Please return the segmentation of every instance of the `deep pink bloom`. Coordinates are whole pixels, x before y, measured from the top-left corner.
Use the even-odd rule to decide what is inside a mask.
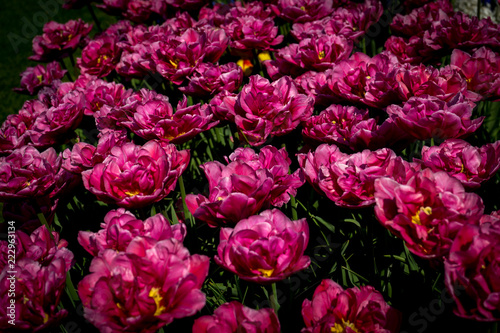
[[[230,122],[234,122],[234,106],[236,102],[237,94],[233,93],[223,90],[212,98],[209,103],[210,107],[215,119],[223,121],[226,120]]]
[[[448,0],[439,0],[437,1],[428,3],[419,8],[415,9],[406,15],[398,14],[395,15],[390,26],[391,30],[395,35],[408,37],[413,36],[423,36],[424,32],[430,28],[434,22],[438,22],[442,20],[447,19],[453,14],[453,8],[451,2]]]
[[[404,161],[388,148],[384,148],[374,151],[366,150],[350,155],[340,152],[338,146],[322,144],[315,151],[304,154],[298,154],[299,163],[306,176],[306,178],[319,192],[324,194],[338,205],[344,207],[357,208],[375,204],[374,191],[374,182],[381,177],[389,177],[404,181],[413,173],[414,166]]]
[[[421,37],[415,36],[408,38],[392,35],[385,42],[384,46],[388,53],[396,57],[400,63],[408,63],[414,65],[418,65],[424,61],[427,61],[432,58],[432,57],[425,54],[427,50],[428,54],[429,47],[424,45],[423,39]]]
[[[61,163],[61,160],[53,148],[49,148],[43,152],[40,152],[35,148],[31,146],[25,146],[16,149],[9,155],[5,157],[0,157],[0,200],[5,201],[16,199],[27,199],[37,197],[49,196],[55,188]]]
[[[291,33],[296,39],[301,40],[306,38],[310,38],[314,36],[319,37],[322,35],[341,35],[354,42],[364,35],[366,31],[373,23],[377,22],[383,13],[383,7],[381,1],[377,0],[365,0],[365,3],[350,3],[343,7],[339,7],[334,10],[332,14],[325,17],[319,20],[301,23],[294,23],[292,27]]]
[[[187,106],[187,98],[185,97],[178,103],[175,113],[167,96],[161,95],[143,88],[140,92],[134,94],[130,99],[132,103],[124,107],[128,120],[120,122],[120,125],[126,126],[139,136],[148,139],[156,139],[168,143],[180,144],[188,141],[198,134],[211,128],[217,125],[219,121],[212,121],[213,116],[210,112],[211,109],[204,105],[197,104],[191,106]]]
[[[474,132],[482,123],[484,117],[480,117],[475,119],[471,119],[473,107],[465,99],[462,94],[458,94],[447,102],[439,98],[433,96],[423,95],[419,97],[411,97],[403,106],[395,105],[390,105],[386,110],[398,126],[416,139],[423,140],[434,138],[444,139],[449,138],[463,138]]]
[[[221,305],[215,310],[213,316],[204,316],[195,320],[192,331],[194,333],[212,333],[219,332],[230,333],[243,332],[266,333],[277,333],[281,332],[280,323],[274,311],[269,308],[264,308],[257,310],[247,307],[236,301],[232,301]]]
[[[500,245],[500,221],[498,211],[487,219],[480,225],[466,225],[459,231],[454,240],[448,256],[445,261],[445,283],[456,304],[454,312],[457,316],[478,321],[498,321],[500,304],[499,298],[500,294],[499,271]]]
[[[125,252],[120,252],[110,249],[105,250],[91,261],[90,273],[81,280],[78,286],[78,292],[84,306],[84,317],[104,333],[110,333],[120,331],[154,333],[161,327],[170,323],[175,319],[194,315],[198,311],[205,306],[205,294],[200,290],[208,273],[209,263],[209,258],[201,255],[190,255],[189,251],[177,240],[172,238],[159,241],[137,236],[128,246]]]
[[[75,20],[71,20],[63,24],[51,21],[44,25],[43,30],[43,34],[35,37],[33,40],[33,55],[29,57],[30,60],[47,62],[54,60],[58,60],[68,56],[74,52],[78,46],[82,46],[86,43],[86,39],[92,28],[92,24],[88,24],[80,19]]]
[[[328,108],[322,111],[319,115],[310,117],[303,126],[302,135],[310,145],[316,146],[322,143],[335,144],[352,150],[356,152],[366,149],[376,150],[385,147],[402,145],[409,139],[405,133],[397,127],[391,119],[387,119],[378,125],[378,118],[370,118],[368,110],[358,108],[351,106],[344,106],[337,104],[331,104]]]
[[[62,152],[62,156],[63,160],[62,167],[67,170],[74,173],[81,173],[81,172],[92,168],[97,164],[102,162],[107,156],[114,146],[120,146],[129,141],[127,138],[125,130],[119,131],[105,130],[98,134],[99,139],[97,147],[84,142],[79,142],[74,145],[71,150],[69,148]]]
[[[88,190],[96,195],[98,199],[108,203],[114,203],[122,207],[129,208],[143,207],[165,198],[175,186],[178,178],[186,168],[189,161],[189,151],[179,151],[172,145],[162,146],[155,141],[149,141],[141,147],[131,143],[126,143],[121,146],[113,147],[103,162],[96,165],[91,169],[82,172],[83,183]]]
[[[344,289],[338,284],[332,280],[328,279],[324,279],[316,289],[311,300],[305,299],[302,306],[302,314],[306,327],[301,332],[306,333],[342,332],[371,333],[394,333],[399,332],[399,327],[401,323],[401,313],[387,304],[384,299],[381,293],[376,290],[371,286],[366,286]]]
[[[89,253],[95,256],[107,249],[112,249],[118,251],[125,251],[130,243],[136,236],[147,237],[158,241],[170,238],[174,238],[182,243],[186,234],[186,228],[184,224],[180,223],[171,226],[169,221],[161,214],[157,214],[143,221],[136,218],[131,212],[127,211],[123,208],[109,211],[104,218],[104,222],[100,224],[102,229],[95,233],[87,231],[80,231],[78,235],[78,241]]]
[[[77,59],[77,64],[82,74],[87,74],[94,75],[101,78],[106,76],[112,72],[115,68],[120,59],[121,54],[121,50],[117,45],[117,40],[114,36],[105,35],[91,41],[83,48],[81,57]]]
[[[190,27],[179,36],[171,37],[170,40],[154,42],[150,45],[151,58],[154,63],[155,68],[157,72],[170,81],[177,85],[181,84],[187,76],[191,75],[197,65],[203,61],[205,54],[205,47],[207,39],[206,33],[201,33]]]
[[[479,95],[484,99],[493,98],[499,98],[498,94],[500,85],[500,55],[497,53],[485,47],[481,47],[471,54],[465,52],[458,49],[454,49],[451,56],[450,63],[451,67],[457,68],[466,81],[468,89]]]
[[[313,99],[302,94],[299,94],[295,85],[290,77],[284,77],[271,83],[266,79],[258,75],[250,76],[250,82],[244,86],[238,96],[234,107],[235,119],[236,125],[248,143],[255,146],[262,145],[269,136],[273,135],[277,136],[284,135],[290,132],[311,115],[313,110]]]
[[[425,66],[421,64],[417,66],[408,65],[400,68],[396,75],[396,79],[398,83],[398,92],[402,101],[406,101],[413,96],[421,96],[425,95],[434,96],[445,101],[449,101],[458,94],[467,95],[467,83],[456,70],[449,67],[449,66],[438,69],[431,66]]]
[[[219,64],[203,63],[198,66],[190,77],[188,77],[189,82],[187,86],[178,89],[187,95],[201,97],[208,96],[212,96],[222,91],[232,92],[238,89],[241,85],[243,81],[243,72],[240,66],[233,62],[220,65]]]
[[[0,267],[2,279],[0,283],[0,295],[2,306],[0,310],[0,330],[5,331],[11,331],[13,326],[8,322],[13,319],[16,329],[28,330],[33,332],[37,332],[57,325],[69,312],[59,308],[59,303],[64,291],[67,273],[73,264],[73,253],[66,248],[68,244],[65,240],[60,239],[58,233],[52,232],[51,236],[45,226],[41,226],[29,235],[21,231],[16,231],[15,254],[15,268],[10,267],[7,261],[7,257],[0,259]],[[8,242],[1,240],[0,248],[4,254],[9,252]],[[15,300],[15,315],[11,317],[8,307],[11,303],[10,300]],[[15,283],[15,291],[13,299],[10,284]],[[14,271],[14,280],[7,278],[13,275],[8,271]]]
[[[59,63],[54,61],[55,62],[48,63],[45,67],[42,65],[37,65],[34,67],[28,67],[24,72],[20,74],[21,77],[20,88],[13,88],[14,91],[22,92],[26,92],[33,96],[37,92],[42,88],[46,86],[52,86],[55,82],[53,81],[59,80],[63,78],[67,71],[62,69],[61,68]]]
[[[379,54],[371,58],[364,54],[357,52],[347,60],[340,61],[333,69],[330,69],[325,72],[327,85],[321,89],[325,89],[321,93],[333,95],[337,102],[348,101],[352,103],[363,103],[367,105],[379,108],[383,108],[392,103],[401,101],[397,94],[398,84],[396,80],[396,72],[399,67],[399,63],[394,59],[385,54]]]
[[[480,196],[473,193],[467,193],[459,181],[443,171],[434,172],[428,168],[416,173],[406,182],[398,182],[389,178],[381,178],[375,181],[375,213],[381,224],[387,228],[394,234],[404,240],[409,250],[421,257],[431,259],[440,259],[447,254],[455,237],[462,226],[468,224],[477,224],[483,213],[484,206]]]
[[[482,182],[491,178],[500,167],[500,141],[490,144],[486,144],[478,148],[473,146],[465,141],[458,139],[448,139],[438,146],[428,147],[423,145],[422,152],[422,162],[424,166],[435,171],[446,171],[449,175],[454,177],[461,181],[465,188],[470,189],[478,188]]]
[[[229,223],[235,223],[242,219],[258,213],[262,208],[268,208],[270,204],[280,206],[287,202],[290,195],[295,195],[297,189],[305,182],[299,170],[289,175],[288,171],[291,163],[284,148],[279,150],[271,146],[265,146],[258,155],[251,148],[238,148],[229,158],[227,167],[218,161],[207,162],[201,166],[209,182],[209,196],[189,194],[186,199],[188,207],[195,217],[206,222],[211,226],[223,225]]]
[[[83,109],[85,104],[85,100],[82,93],[75,90],[64,96],[58,105],[49,108],[37,116],[29,132],[30,139],[35,147],[45,148],[51,146],[57,143],[64,143],[73,132],[79,125],[83,118]]]
[[[292,222],[287,216],[277,209],[263,211],[260,215],[251,216],[238,222],[234,228],[222,228],[220,234],[220,241],[215,258],[216,263],[228,270],[238,275],[241,279],[262,284],[268,284],[279,281],[309,266],[310,258],[303,255],[308,243],[309,235],[308,225],[305,218]]]
[[[312,0],[279,0],[278,2],[277,9],[281,17],[288,21],[295,23],[300,22],[307,22],[321,19],[329,15],[333,12],[333,0],[318,1]]]
[[[232,49],[239,50],[250,50],[254,49],[263,50],[269,50],[273,46],[279,44],[283,41],[283,35],[278,35],[278,28],[275,24],[272,18],[261,19],[257,17],[249,15],[236,17],[228,24],[222,26],[231,40],[230,45]]]

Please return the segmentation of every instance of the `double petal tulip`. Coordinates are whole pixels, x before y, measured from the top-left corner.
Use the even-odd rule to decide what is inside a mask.
[[[104,77],[111,73],[115,68],[120,59],[121,50],[117,45],[117,41],[114,36],[105,35],[89,42],[82,51],[82,56],[76,60],[82,74],[96,75],[98,77]]]
[[[205,306],[205,294],[200,290],[208,273],[209,263],[209,258],[201,255],[190,255],[189,251],[177,240],[173,238],[159,241],[152,241],[142,237],[136,237],[128,246],[125,252],[118,252],[112,249],[106,249],[97,257],[92,260],[90,267],[90,273],[81,280],[78,286],[79,295],[84,307],[84,317],[103,333],[122,332],[155,332],[161,327],[170,323],[175,319],[194,315],[198,311]]]
[[[90,253],[95,256],[107,249],[113,249],[117,251],[125,251],[132,240],[137,236],[148,237],[158,241],[170,238],[174,238],[182,242],[186,234],[186,228],[184,224],[180,223],[171,226],[169,222],[164,216],[160,214],[150,217],[143,221],[136,218],[131,212],[127,211],[123,208],[108,212],[104,218],[104,223],[100,224],[102,229],[96,233],[84,231],[80,231],[78,237],[79,243]]]
[[[481,182],[489,179],[500,168],[500,141],[477,148],[473,146],[465,141],[458,139],[448,139],[438,146],[429,147],[425,146],[422,149],[422,162],[424,166],[435,171],[445,171],[450,175],[460,180],[467,189],[479,188]]]
[[[309,231],[306,219],[291,221],[287,216],[277,209],[265,211],[238,222],[234,229],[230,228],[222,228],[220,234],[220,241],[215,258],[216,263],[236,274],[242,279],[262,284],[269,284],[283,279],[309,266],[310,258],[303,255],[308,243]]]
[[[130,100],[134,101],[131,105],[127,105],[125,108],[128,120],[120,122],[120,124],[129,128],[138,135],[146,139],[157,139],[163,142],[177,144],[183,143],[188,141],[198,134],[211,128],[217,125],[219,121],[212,121],[213,115],[210,108],[206,105],[201,106],[200,104],[187,106],[187,98],[185,97],[178,103],[175,113],[167,96],[166,96],[142,89],[139,93],[133,95]]]
[[[290,195],[295,195],[296,191],[304,182],[299,170],[288,176],[288,172],[291,162],[288,158],[284,149],[279,150],[274,147],[265,146],[258,155],[251,148],[238,148],[229,158],[230,162],[226,166],[216,161],[204,163],[201,167],[204,171],[209,183],[209,196],[189,194],[186,198],[187,207],[195,217],[206,222],[211,226],[223,225],[229,223],[236,223],[240,220],[256,214],[263,208],[268,208],[270,204],[280,206],[287,202]]]
[[[266,308],[256,310],[247,307],[236,301],[223,304],[217,308],[212,316],[204,316],[195,320],[192,333],[214,333],[218,332],[229,333],[245,332],[260,333],[277,333],[281,332],[280,328],[280,324],[276,315],[272,309]]]
[[[37,332],[55,326],[67,315],[69,311],[59,308],[59,303],[64,291],[67,273],[73,264],[73,253],[66,248],[68,244],[65,240],[60,239],[56,232],[50,233],[45,226],[41,226],[28,235],[21,231],[16,232],[15,268],[11,268],[11,262],[7,263],[7,257],[0,259],[0,297],[2,305],[0,309],[0,329],[5,332],[13,330],[12,319],[16,329],[26,330]],[[7,241],[0,241],[0,248],[4,254],[10,253]],[[12,303],[15,308],[13,317],[8,307]],[[15,284],[15,292],[12,299],[11,284]]]
[[[485,118],[481,117],[471,120],[473,108],[460,93],[454,96],[450,101],[446,102],[436,97],[424,95],[419,97],[411,97],[403,106],[395,105],[390,105],[386,110],[398,126],[416,139],[423,140],[434,138],[444,139],[449,138],[463,138],[477,130]]]
[[[406,182],[399,183],[391,178],[381,178],[375,181],[375,214],[381,224],[387,228],[394,234],[404,240],[409,250],[421,257],[431,259],[439,259],[448,254],[452,243],[459,230],[466,224],[477,224],[483,213],[484,207],[481,197],[473,193],[467,193],[460,182],[443,171],[434,172],[428,168],[416,173]]]
[[[96,195],[98,199],[108,203],[114,203],[122,207],[129,208],[143,207],[165,198],[175,186],[177,180],[186,168],[189,161],[189,151],[179,151],[172,145],[167,145],[163,147],[157,141],[149,141],[141,147],[131,143],[126,143],[121,146],[113,147],[103,162],[96,165],[91,169],[82,172],[83,183],[88,190]]]
[[[384,148],[374,151],[366,150],[350,155],[342,153],[337,146],[330,146],[326,144],[322,144],[313,152],[298,155],[299,163],[306,176],[306,178],[319,192],[324,194],[338,206],[356,208],[372,205],[375,203],[374,192],[374,182],[381,177],[389,177],[405,181],[414,170],[414,166],[404,161],[388,148]]]
[[[238,89],[241,85],[243,81],[243,72],[240,66],[233,62],[221,65],[208,63],[203,63],[198,66],[190,77],[188,77],[189,83],[186,87],[181,87],[180,90],[184,93],[191,96],[212,96],[222,91],[232,92]]]
[[[42,88],[46,86],[52,86],[56,80],[61,80],[64,76],[68,70],[63,70],[58,62],[54,61],[55,62],[48,63],[45,67],[42,65],[38,65],[34,67],[28,67],[24,72],[20,74],[21,77],[20,88],[16,88],[13,90],[20,92],[26,92],[32,95],[39,91]]]
[[[287,134],[297,127],[300,123],[312,115],[313,107],[313,99],[302,94],[299,94],[295,85],[290,77],[284,77],[271,83],[266,79],[258,75],[250,76],[250,83],[245,85],[240,93],[239,93],[234,106],[235,122],[239,130],[250,145],[258,146],[264,144],[269,135],[273,135],[278,136]]]
[[[47,61],[58,60],[68,56],[74,52],[78,46],[82,46],[86,41],[87,36],[92,29],[92,24],[88,24],[80,19],[75,20],[71,20],[64,24],[51,21],[44,25],[43,30],[43,34],[33,38],[33,55],[28,58],[35,61]]]
[[[500,317],[499,311],[500,307],[500,274],[499,270],[500,246],[500,220],[497,213],[492,216],[488,216],[487,220],[482,218],[482,225],[465,225],[458,233],[451,247],[449,256],[445,259],[445,280],[447,288],[454,300],[456,305],[454,312],[457,316],[478,321],[498,321]]]
[[[302,329],[301,333],[323,333],[328,332],[341,333],[345,332],[354,333],[394,333],[399,332],[399,328],[401,321],[401,314],[396,310],[387,304],[381,294],[371,286],[363,286],[359,288],[354,288],[344,289],[334,281],[325,279],[321,283],[316,289],[311,300],[305,299],[302,306],[302,314],[307,328]]]

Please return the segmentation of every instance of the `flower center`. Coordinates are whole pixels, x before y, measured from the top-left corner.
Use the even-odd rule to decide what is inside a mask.
[[[357,333],[359,333],[354,324],[348,321],[345,321],[343,318],[342,320],[342,324],[337,323],[336,322],[332,328],[331,326],[331,332],[334,333],[342,333],[346,332],[346,328],[350,328],[353,331]]]
[[[324,58],[325,58],[325,52],[324,51],[320,51],[318,55],[318,57],[320,60]]]
[[[274,271],[274,269],[267,270],[265,269],[258,269],[258,271],[262,273],[262,276],[267,277],[271,277]]]
[[[141,193],[139,190],[135,190],[131,191],[125,191],[124,193],[128,196],[130,197],[135,196]]]
[[[163,297],[160,296],[158,287],[153,287],[150,291],[148,296],[154,299],[156,306],[156,310],[154,314],[154,316],[157,316],[163,313],[166,309],[166,307],[160,304],[163,298]]]
[[[429,216],[430,215],[432,214],[432,208],[428,206],[424,207],[420,207],[419,211],[411,218],[412,223],[419,225],[422,225],[420,217],[420,215],[422,212]]]

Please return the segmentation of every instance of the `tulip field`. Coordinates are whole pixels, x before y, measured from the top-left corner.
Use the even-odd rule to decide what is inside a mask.
[[[28,96],[16,113],[7,115],[0,128],[0,332],[87,332],[330,333],[497,332],[500,313],[500,8],[497,1],[401,0],[257,0],[253,1],[161,0],[53,0],[59,9],[93,19],[49,20],[30,42],[32,50],[13,93]]]

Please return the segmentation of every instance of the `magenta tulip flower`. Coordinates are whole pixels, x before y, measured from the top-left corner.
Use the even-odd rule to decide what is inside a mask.
[[[484,207],[481,197],[473,193],[466,193],[460,181],[450,176],[445,171],[433,172],[428,168],[416,173],[406,182],[399,183],[392,179],[383,177],[375,181],[375,214],[381,224],[387,228],[394,234],[404,240],[409,250],[418,256],[429,259],[439,259],[448,254],[452,243],[459,230],[466,224],[477,224],[483,213]]]
[[[408,133],[416,139],[423,140],[434,138],[444,139],[449,138],[464,138],[477,130],[485,118],[483,117],[472,119],[472,112],[473,108],[470,103],[465,100],[461,94],[457,94],[452,100],[446,102],[436,97],[424,95],[419,97],[411,97],[402,107],[398,105],[390,105],[386,110],[400,128]]]
[[[319,192],[324,194],[338,206],[356,208],[373,205],[375,201],[374,194],[374,182],[381,177],[389,177],[405,181],[414,171],[415,167],[396,155],[392,150],[385,148],[374,151],[366,150],[350,155],[340,152],[338,146],[322,144],[315,151],[304,154],[298,154],[299,163],[306,176],[306,178]]]
[[[80,19],[75,20],[71,20],[63,24],[52,21],[45,24],[43,28],[43,34],[36,36],[33,40],[33,55],[28,58],[35,61],[49,62],[47,61],[59,60],[70,55],[80,46],[85,46],[87,36],[92,29],[92,24],[88,24]]]
[[[291,221],[287,216],[277,209],[265,211],[238,222],[234,228],[222,228],[220,234],[220,241],[215,258],[216,263],[228,270],[238,275],[241,279],[262,284],[268,284],[279,281],[309,266],[310,258],[303,255],[309,240],[309,231],[306,219]]]
[[[82,51],[82,56],[76,60],[82,74],[87,74],[94,75],[101,78],[106,76],[112,72],[115,68],[120,59],[121,50],[117,45],[117,39],[112,36],[106,35],[89,42]]]
[[[61,298],[65,290],[66,276],[74,262],[73,253],[65,247],[69,244],[64,240],[60,239],[58,233],[54,232],[50,233],[45,226],[41,226],[28,235],[20,230],[16,231],[15,254],[15,267],[11,267],[11,263],[6,262],[7,257],[0,259],[0,270],[2,278],[0,285],[0,298],[3,305],[0,309],[0,330],[7,332],[14,328],[34,332],[41,331],[58,325],[64,317],[68,314],[67,310],[59,308]],[[3,253],[8,253],[10,248],[7,241],[0,240],[0,248]],[[15,294],[11,295],[12,284],[15,284]]]
[[[425,146],[422,149],[422,162],[424,166],[435,171],[445,171],[451,176],[461,181],[464,187],[468,189],[474,189],[479,187],[482,182],[488,180],[496,173],[500,166],[500,141],[477,148],[473,146],[465,141],[458,139],[448,139],[438,146],[429,147]]]
[[[281,17],[288,21],[295,22],[293,23],[302,22],[307,22],[321,19],[331,14],[333,10],[333,0],[318,1],[310,0],[279,0],[277,7]]]
[[[20,74],[21,77],[20,88],[15,88],[12,90],[19,92],[25,92],[33,95],[37,92],[44,87],[49,87],[53,85],[56,81],[61,80],[64,76],[68,70],[63,70],[58,62],[54,61],[49,63],[45,67],[42,65],[37,65],[34,67],[28,67],[24,72]]]
[[[218,161],[207,162],[201,166],[209,182],[209,196],[189,194],[186,198],[187,207],[195,217],[206,222],[213,227],[230,223],[234,224],[241,220],[257,213],[263,208],[267,208],[271,205],[280,206],[289,201],[291,195],[295,195],[297,190],[304,182],[302,173],[298,170],[291,174],[287,174],[291,163],[284,148],[280,149],[270,146],[265,146],[258,155],[251,148],[239,148],[229,156],[227,167]]]
[[[78,285],[78,291],[84,307],[84,317],[102,332],[108,333],[121,331],[153,333],[163,326],[171,323],[174,319],[191,316],[204,307],[205,303],[205,294],[200,290],[208,273],[209,265],[209,258],[201,255],[190,255],[189,251],[177,240],[172,238],[159,241],[137,236],[128,246],[125,252],[118,252],[112,249],[106,249],[97,257],[92,260],[90,267],[90,274],[84,277]]]
[[[498,321],[500,317],[499,313],[500,303],[499,265],[500,251],[500,221],[498,212],[492,216],[488,216],[488,220],[479,225],[466,224],[458,233],[451,246],[449,254],[445,261],[445,281],[448,291],[452,295],[456,306],[454,312],[457,316],[477,321]]]
[[[316,289],[311,300],[305,299],[302,306],[302,314],[306,327],[300,332],[305,333],[341,332],[358,333],[398,333],[401,322],[401,313],[387,304],[384,299],[381,293],[376,290],[371,286],[366,286],[344,289],[337,283],[329,279],[324,279]]]
[[[205,96],[211,96],[223,91],[232,92],[238,89],[241,85],[243,81],[243,72],[240,66],[233,62],[221,65],[208,63],[203,63],[198,66],[193,74],[188,78],[189,82],[187,86],[179,88],[183,93],[192,96],[196,96],[200,97]]]
[[[313,99],[305,95],[299,94],[295,85],[290,77],[284,77],[271,83],[266,79],[258,75],[250,77],[250,83],[244,86],[238,96],[234,107],[235,123],[247,142],[254,146],[258,146],[264,144],[267,138],[272,135],[278,136],[287,134],[297,127],[300,123],[308,118],[312,114],[313,108]]]
[[[79,243],[91,254],[95,256],[107,249],[112,249],[118,251],[125,251],[130,243],[136,236],[148,237],[157,241],[172,238],[182,242],[186,234],[186,228],[184,224],[180,223],[171,226],[169,221],[162,214],[157,214],[143,221],[136,218],[131,212],[127,211],[123,208],[109,211],[104,218],[104,223],[100,224],[102,229],[95,233],[87,231],[80,231],[78,237]]]
[[[188,165],[190,155],[188,151],[179,151],[172,145],[167,145],[163,147],[156,141],[149,141],[141,147],[131,143],[126,143],[121,146],[113,147],[103,162],[96,165],[91,169],[82,172],[82,178],[86,189],[95,194],[99,200],[109,203],[114,203],[122,207],[129,208],[143,207],[165,198],[175,186],[177,180]]]
[[[195,320],[192,331],[194,333],[214,333],[218,332],[231,333],[243,332],[264,333],[281,333],[280,324],[276,315],[272,309],[266,308],[256,310],[247,307],[236,301],[232,301],[221,305],[214,312],[213,316],[204,316]]]

